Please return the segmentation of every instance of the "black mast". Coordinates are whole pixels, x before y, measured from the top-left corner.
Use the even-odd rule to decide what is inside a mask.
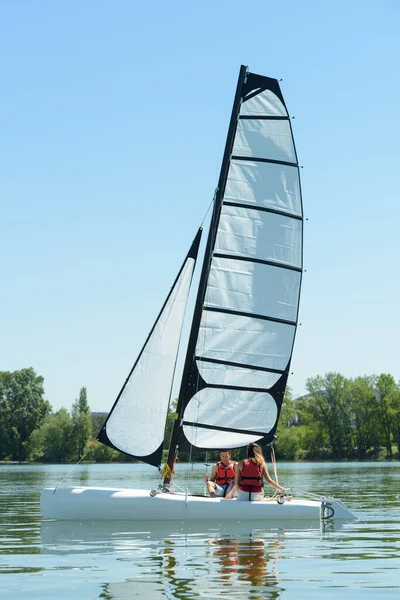
[[[214,204],[210,227],[195,306],[192,324],[190,333],[177,406],[177,418],[174,423],[167,462],[167,474],[164,478],[164,486],[171,481],[174,460],[178,450],[177,442],[181,425],[181,416],[187,389],[190,384],[190,373],[195,351],[198,334],[211,262],[211,255],[214,247],[216,235],[231,157],[243,93],[243,87],[246,81],[247,66],[242,65],[240,69],[229,127],[218,184],[214,199]],[[195,385],[194,381],[191,385]]]

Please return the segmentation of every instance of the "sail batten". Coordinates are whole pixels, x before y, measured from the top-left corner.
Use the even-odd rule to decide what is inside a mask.
[[[280,210],[277,210],[273,208],[263,207],[259,206],[255,207],[253,206],[249,206],[245,203],[225,201],[224,204],[226,206],[230,206],[249,209],[255,209],[261,211],[273,213],[292,218],[297,219],[301,221],[302,217],[298,215],[292,215],[291,213]]]
[[[183,421],[182,426],[188,426],[201,429],[206,429],[221,432],[237,433],[241,434],[245,433],[249,435],[262,437],[265,432],[259,431],[254,431],[246,429],[238,429],[230,427],[217,426],[213,425],[209,425],[202,423],[194,423]]]
[[[240,115],[238,120],[288,120],[288,117],[284,116],[269,115],[267,116],[259,116],[255,117],[251,115]]]
[[[245,445],[252,441],[267,443],[273,439],[289,371],[298,318],[301,281],[303,268],[302,249],[303,216],[298,162],[289,115],[277,80],[246,72],[241,67],[218,186],[198,296],[178,404],[181,421],[174,427],[173,446],[182,449],[189,445],[201,449],[233,448]]]
[[[248,365],[241,363],[229,361],[220,360],[207,357],[203,356],[196,356],[196,361],[200,361],[208,363],[221,364],[221,365],[237,367],[243,369],[247,369]],[[251,365],[251,369],[257,371],[265,371],[263,372],[282,374],[287,373],[287,370],[273,369],[274,368],[263,367],[255,365]]]
[[[276,262],[271,260],[267,260],[257,259],[253,257],[249,257],[237,255],[234,256],[235,260],[238,261],[248,262],[256,264],[260,264],[267,265],[273,267],[277,267],[283,269],[291,270],[301,273],[303,268]],[[214,258],[231,259],[232,255],[220,253],[221,252],[214,252]]]
[[[298,167],[297,162],[285,161],[276,159],[257,156],[250,155],[246,156],[238,155],[233,155],[232,158],[237,161],[244,161],[242,162],[251,161],[265,163],[275,164],[293,167]]]
[[[248,317],[252,317],[258,319],[295,326],[296,322],[278,318],[270,316],[266,316],[254,313],[249,313],[238,311],[233,310],[226,308],[220,308],[209,306],[209,305],[204,307],[204,311],[215,312],[240,316]]]

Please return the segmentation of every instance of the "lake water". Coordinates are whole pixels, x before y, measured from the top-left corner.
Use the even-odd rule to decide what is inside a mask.
[[[338,496],[360,519],[340,524],[315,522],[280,526],[245,523],[181,523],[165,524],[108,522],[96,523],[44,522],[39,514],[39,498],[42,487],[57,485],[72,467],[59,465],[45,466],[28,466],[0,465],[0,598],[5,600],[64,599],[88,600],[95,599],[117,600],[135,598],[155,599],[222,598],[277,599],[371,599],[400,597],[400,463],[284,463],[279,466],[279,481],[283,486]],[[150,488],[158,484],[154,470],[144,465],[79,465],[64,484]],[[184,488],[189,481],[192,491],[203,492],[203,465],[179,465],[175,481]]]

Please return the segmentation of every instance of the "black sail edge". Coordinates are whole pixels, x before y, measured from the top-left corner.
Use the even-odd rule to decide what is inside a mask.
[[[187,401],[186,397],[193,364],[195,360],[195,349],[201,320],[202,310],[210,267],[210,260],[215,241],[219,215],[222,204],[230,161],[243,92],[243,86],[246,80],[247,72],[247,66],[241,64],[233,105],[218,185],[215,195],[214,202],[206,248],[201,273],[191,329],[178,399],[177,408],[178,419],[175,420],[171,438],[167,462],[169,473],[173,473],[173,465],[177,450],[178,441],[182,427],[180,419]],[[169,475],[164,478],[166,485],[171,480]]]
[[[196,262],[202,234],[202,227],[200,227],[195,237],[169,292],[140,352],[121,389],[103,425],[96,438],[96,440],[107,446],[153,466],[160,466],[161,462],[163,447],[163,442],[152,454],[145,454],[141,455],[131,454],[121,449],[110,440],[107,433],[107,424],[121,397],[143,353],[162,314],[186,264],[189,258],[194,261],[194,266]],[[177,356],[174,363],[176,365]],[[194,267],[191,274],[193,275]]]
[[[185,408],[194,394],[208,386],[199,373],[195,358],[196,345],[199,332],[208,280],[216,237],[230,164],[233,157],[232,153],[240,112],[241,103],[251,99],[266,91],[271,91],[281,102],[287,112],[278,80],[246,72],[247,68],[242,66],[240,71],[219,180],[203,266],[185,363],[177,407],[178,417],[174,425],[168,459],[168,466],[172,469],[174,458],[178,450],[196,449],[219,450],[221,445],[215,445],[216,448],[197,446],[187,440],[183,432],[183,426],[188,424],[182,420]],[[277,415],[275,425],[265,435],[261,435],[257,440],[261,445],[265,445],[273,441],[278,421],[289,372],[295,336],[295,330],[289,356],[288,364],[274,384],[266,390],[276,403]],[[246,156],[245,161],[259,161],[290,166],[299,170],[296,151],[294,146],[295,162],[270,159],[258,159]],[[288,267],[300,272],[300,276],[297,300],[296,321],[297,325],[302,274],[302,238],[301,241],[301,267]],[[294,142],[290,120],[288,116],[284,120],[289,122],[292,144]],[[299,180],[300,207],[302,216],[301,188]],[[292,216],[296,219],[303,220],[301,217]],[[208,428],[213,426],[206,424],[202,425]],[[165,483],[169,483],[169,478],[165,478]],[[246,435],[246,426],[242,431]],[[222,428],[215,427],[216,432]],[[236,255],[233,259],[240,259]],[[235,427],[231,431],[238,431]],[[256,115],[253,120],[258,120]],[[232,364],[227,361],[227,365]]]

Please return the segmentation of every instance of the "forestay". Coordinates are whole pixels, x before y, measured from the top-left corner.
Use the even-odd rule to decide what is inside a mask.
[[[200,449],[235,448],[256,441],[265,445],[273,439],[288,375],[297,324],[302,267],[302,207],[298,163],[289,116],[277,80],[245,72],[242,66],[238,84],[216,198],[178,405],[178,411],[182,417],[174,432],[176,443],[171,452],[191,446]]]

